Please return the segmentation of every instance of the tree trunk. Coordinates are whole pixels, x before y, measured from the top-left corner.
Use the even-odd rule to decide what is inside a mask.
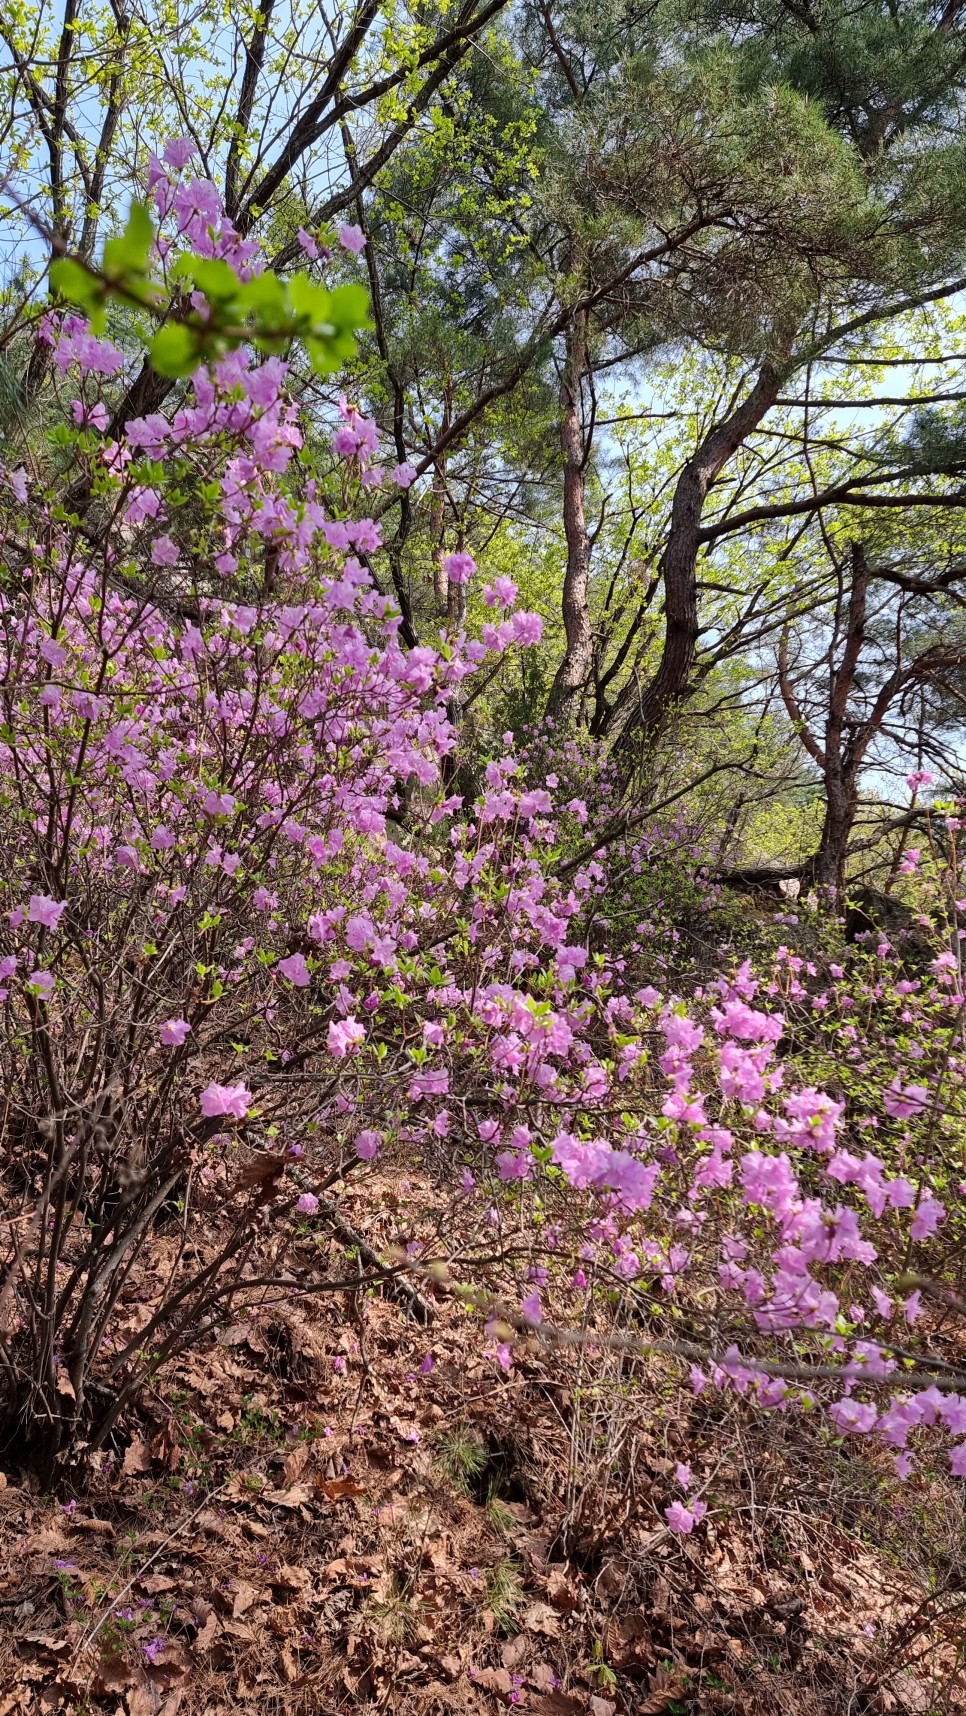
[[[828,712],[825,725],[824,766],[826,809],[821,838],[814,862],[815,884],[830,889],[837,898],[844,893],[847,852],[858,803],[858,765],[872,728],[867,724],[848,741],[845,737],[849,703],[865,638],[869,573],[862,545],[854,542],[850,551],[850,573],[848,595],[844,602],[845,637],[839,666],[831,668]],[[839,598],[839,614],[843,607],[843,597]]]
[[[563,522],[567,547],[567,562],[562,597],[562,612],[566,641],[565,652],[552,684],[546,712],[566,724],[574,719],[591,670],[593,641],[589,607],[590,540],[585,516],[585,473],[587,450],[584,437],[581,391],[587,356],[587,313],[579,310],[568,327],[566,337],[566,361],[560,391],[560,437],[564,460]]]
[[[826,888],[838,898],[844,895],[846,864],[848,848],[858,804],[857,778],[851,773],[832,768],[826,774],[826,810],[818,849],[810,868],[810,877],[818,887]]]
[[[434,590],[436,613],[439,618],[446,619],[449,615],[450,603],[449,580],[445,569],[446,549],[445,533],[446,485],[447,460],[444,453],[434,464],[430,509],[430,531],[434,546]],[[441,436],[448,431],[452,420],[452,382],[447,378],[444,391],[443,412],[441,422]]]
[[[665,641],[656,676],[643,688],[630,683],[621,694],[615,711],[619,733],[615,749],[623,773],[629,772],[639,752],[641,741],[659,732],[671,707],[688,693],[699,634],[696,567],[701,538],[701,519],[705,499],[720,471],[767,412],[778,395],[782,377],[777,367],[766,361],[750,394],[728,418],[711,430],[679,476],[673,499],[669,532],[660,567],[665,593]]]

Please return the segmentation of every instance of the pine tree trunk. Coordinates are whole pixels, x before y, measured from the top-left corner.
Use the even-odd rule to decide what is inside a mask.
[[[670,526],[661,564],[665,601],[665,640],[661,659],[651,683],[643,687],[629,684],[621,695],[617,715],[619,734],[615,749],[623,777],[633,772],[643,741],[661,731],[670,709],[690,691],[699,630],[696,569],[701,540],[702,511],[708,492],[721,470],[770,409],[780,390],[781,373],[772,363],[764,363],[753,388],[734,412],[710,431],[679,476],[673,497]]]
[[[812,877],[817,886],[828,889],[839,899],[845,892],[847,854],[858,803],[857,781],[844,773],[830,769],[826,777],[826,809],[818,850],[812,863]]]

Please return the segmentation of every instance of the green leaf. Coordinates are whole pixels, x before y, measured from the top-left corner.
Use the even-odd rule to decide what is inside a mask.
[[[335,349],[331,339],[320,339],[307,334],[304,338],[304,344],[314,371],[320,375],[327,375],[339,367],[341,360],[339,353]]]
[[[66,257],[53,262],[50,269],[50,282],[55,291],[69,302],[86,309],[92,308],[98,302],[101,292],[100,283],[78,262],[72,258]]]
[[[192,276],[195,284],[212,304],[221,304],[235,300],[240,284],[237,273],[228,263],[220,259],[192,258],[193,263]]]
[[[154,228],[146,205],[136,201],[131,206],[126,226],[122,235],[110,239],[105,243],[103,265],[105,274],[122,279],[129,275],[144,276],[154,235]]]
[[[184,252],[168,262],[168,276],[170,280],[175,281],[186,279],[193,280],[195,276],[195,268],[205,259],[192,252]]]
[[[283,282],[270,269],[266,271],[239,286],[236,301],[242,313],[252,312],[258,320],[264,318],[267,322],[270,318],[273,326],[289,314],[289,295]]]
[[[309,317],[313,323],[331,320],[330,312],[333,295],[324,287],[312,280],[305,273],[298,273],[292,277],[289,283],[289,294],[292,307],[298,317]]]
[[[369,296],[366,288],[358,284],[346,284],[338,287],[332,292],[329,313],[332,320],[342,329],[350,329],[354,331],[366,330],[373,326],[369,316]]]
[[[199,362],[200,350],[197,332],[183,323],[169,323],[158,331],[151,344],[150,356],[152,365],[158,374],[173,378],[179,378],[190,374]]]

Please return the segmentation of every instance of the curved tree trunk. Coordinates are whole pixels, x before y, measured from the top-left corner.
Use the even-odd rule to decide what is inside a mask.
[[[673,500],[669,530],[660,568],[665,594],[665,642],[658,670],[648,686],[628,685],[621,694],[615,714],[619,734],[615,749],[624,773],[629,772],[639,752],[641,741],[659,732],[672,706],[689,692],[699,632],[696,567],[701,538],[701,517],[707,494],[722,469],[775,402],[781,383],[781,372],[772,362],[765,362],[750,393],[730,415],[710,431],[678,477]]]
[[[585,515],[585,476],[587,453],[583,429],[581,389],[587,361],[587,311],[578,311],[567,328],[565,366],[560,391],[560,437],[564,460],[563,522],[567,547],[567,562],[562,595],[562,615],[567,645],[548,698],[547,713],[566,723],[575,716],[592,667],[593,639],[589,608],[590,540]]]

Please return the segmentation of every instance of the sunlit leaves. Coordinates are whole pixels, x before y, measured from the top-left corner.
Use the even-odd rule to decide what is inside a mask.
[[[113,299],[120,299],[127,303],[151,308],[157,306],[161,290],[150,278],[149,261],[155,231],[145,204],[135,201],[131,205],[127,223],[122,233],[106,241],[101,268],[95,269],[77,257],[66,256],[55,261],[50,267],[50,282],[54,291],[84,312],[94,333],[104,332],[107,305]]]
[[[84,312],[94,333],[102,331],[111,299],[142,307],[164,321],[150,340],[150,359],[157,373],[177,379],[241,346],[249,345],[267,356],[285,353],[295,340],[303,343],[315,373],[326,376],[355,354],[355,334],[369,326],[367,292],[357,284],[340,285],[330,290],[301,273],[284,280],[268,268],[246,279],[226,260],[187,253],[177,257],[170,270],[173,294],[166,305],[162,288],[148,271],[155,232],[146,206],[134,202],[124,232],[106,242],[101,266],[96,268],[75,256],[62,257],[50,267],[51,284],[61,297]]]

